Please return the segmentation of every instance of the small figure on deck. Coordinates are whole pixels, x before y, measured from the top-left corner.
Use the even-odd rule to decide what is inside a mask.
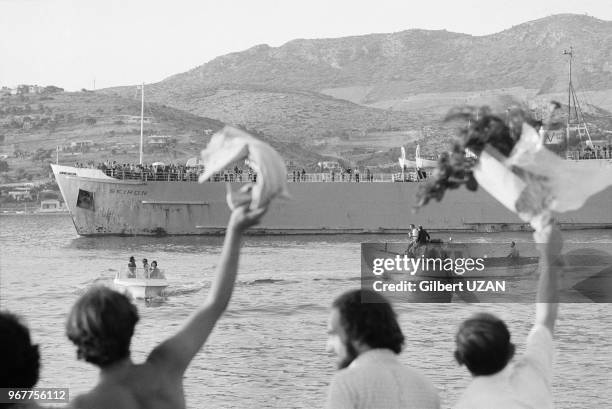
[[[507,258],[516,259],[520,258],[519,257],[519,252],[515,242],[513,241],[512,240],[510,247],[510,252],[507,256]]]
[[[129,258],[128,267],[128,278],[134,278],[136,275],[136,268],[137,268],[134,256],[132,256]]]

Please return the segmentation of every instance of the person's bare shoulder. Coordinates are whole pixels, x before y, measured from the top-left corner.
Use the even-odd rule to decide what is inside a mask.
[[[80,395],[70,402],[69,408],[74,409],[106,409],[110,408],[117,409],[137,409],[141,407],[131,394],[123,388],[108,386],[98,386],[86,394]]]

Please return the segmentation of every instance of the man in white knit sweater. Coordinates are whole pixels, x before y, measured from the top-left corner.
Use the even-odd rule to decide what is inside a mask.
[[[364,290],[356,290],[345,293],[334,301],[328,325],[328,338],[327,350],[337,356],[339,370],[334,377],[330,386],[326,409],[439,409],[438,394],[432,383],[417,371],[400,363],[398,357],[404,343],[404,338],[392,307],[384,297],[376,292]]]

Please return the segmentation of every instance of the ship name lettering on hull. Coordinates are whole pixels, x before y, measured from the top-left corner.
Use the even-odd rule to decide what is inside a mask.
[[[120,189],[110,189],[108,193],[115,194],[131,195],[138,196],[142,196],[147,195],[147,191],[141,190]]]

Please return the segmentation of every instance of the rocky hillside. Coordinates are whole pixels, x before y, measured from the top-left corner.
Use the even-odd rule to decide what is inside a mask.
[[[311,148],[334,138],[347,137],[367,143],[372,140],[372,133],[387,130],[409,133],[424,127],[432,129],[428,137],[438,140],[447,138],[448,131],[439,121],[450,107],[466,104],[494,106],[503,112],[509,101],[526,102],[538,97],[541,101],[562,97],[567,85],[567,58],[562,51],[572,45],[575,52],[574,68],[576,88],[593,91],[589,102],[612,110],[612,22],[581,15],[556,15],[516,26],[492,35],[474,36],[443,31],[411,30],[388,34],[375,34],[334,39],[294,40],[275,48],[261,44],[245,51],[221,56],[199,67],[147,86],[148,99],[196,114],[254,128],[287,142],[294,142]],[[103,90],[120,95],[133,94],[133,86]]]
[[[190,71],[170,77],[164,81],[168,85],[183,89],[204,88],[230,84],[303,89],[318,91],[323,89],[356,86],[388,84],[399,94],[484,90],[514,87],[535,88],[544,92],[563,91],[567,82],[566,59],[562,51],[573,45],[576,55],[575,74],[584,90],[612,87],[612,22],[581,15],[556,15],[519,25],[498,33],[484,36],[474,36],[444,31],[410,30],[387,34],[377,34],[331,39],[293,40],[278,48],[259,45],[245,51],[221,56]]]
[[[0,171],[0,182],[24,180],[28,176],[36,178],[46,177],[49,171],[48,163],[56,161],[58,146],[60,163],[97,163],[107,160],[115,160],[121,163],[136,163],[139,159],[140,125],[140,101],[135,94],[131,98],[92,92],[60,93],[48,95],[7,96],[0,97],[0,153],[9,166],[9,173]],[[224,122],[200,116],[163,105],[148,102],[145,106],[145,150],[144,161],[149,163],[157,161],[183,163],[190,157],[198,156],[209,140],[212,134],[224,126]],[[258,133],[259,137],[272,145],[288,160],[310,163],[320,161],[322,157],[299,146],[285,143],[270,135]],[[150,143],[150,135],[164,135],[174,138],[173,142],[161,147]]]

